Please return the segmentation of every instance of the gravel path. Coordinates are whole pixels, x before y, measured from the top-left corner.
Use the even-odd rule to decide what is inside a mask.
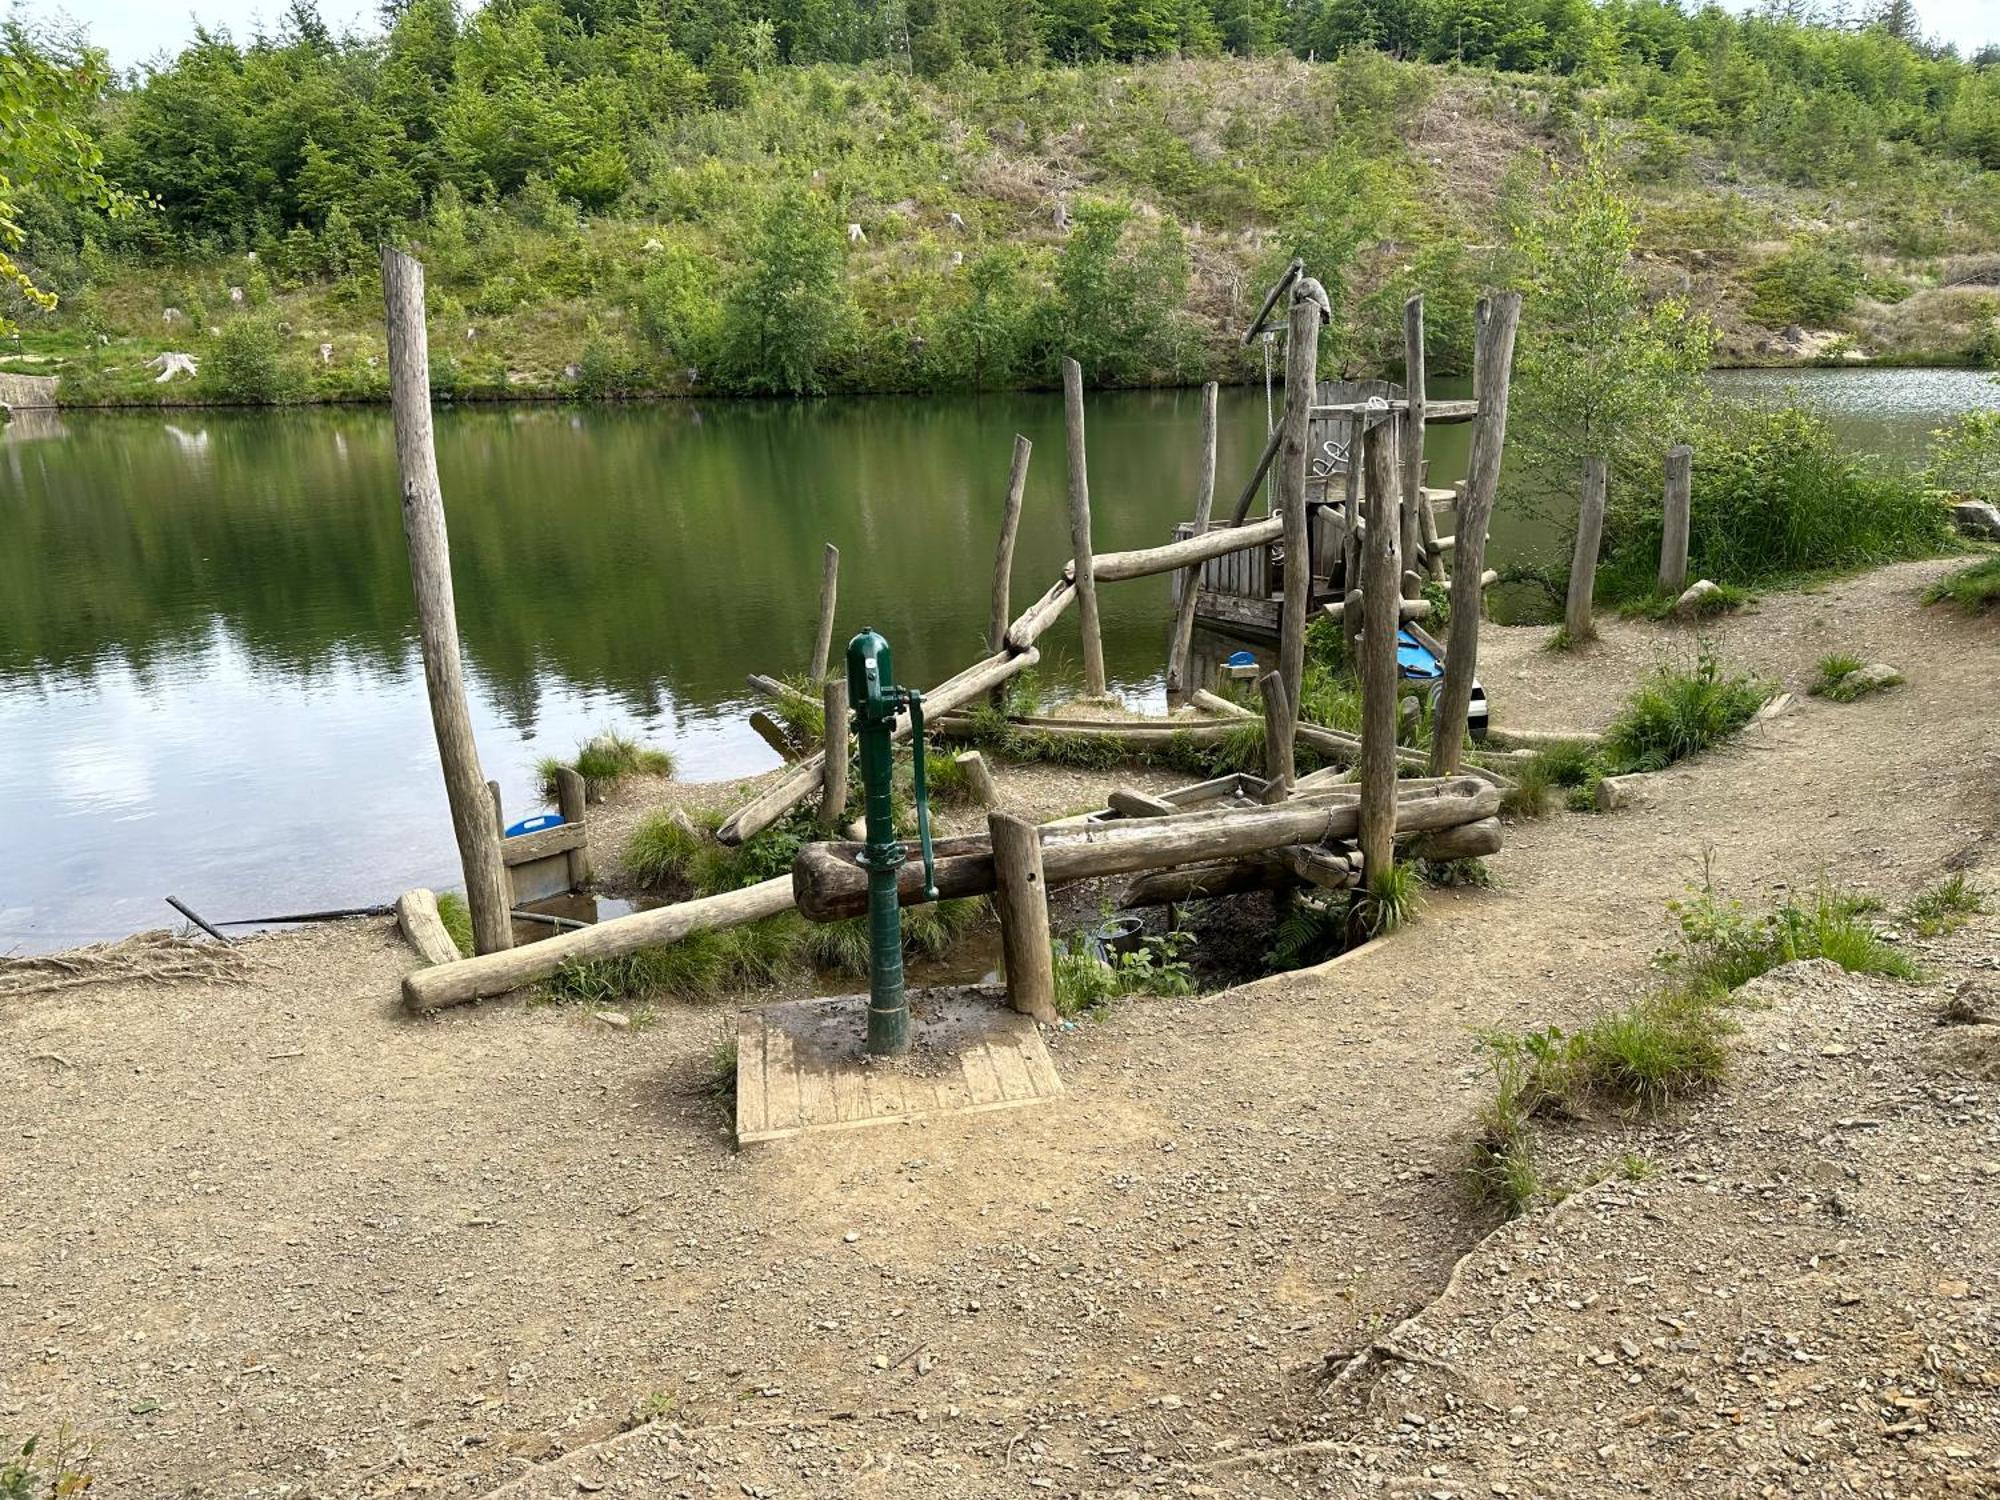
[[[1924,992],[1807,975],[1783,992],[1732,1087],[1645,1143],[1657,1183],[1596,1190],[1555,1221],[1532,1219],[1482,1246],[1450,1299],[1420,1319],[1425,1349],[1453,1367],[1393,1366],[1355,1392],[1322,1390],[1322,1361],[1433,1303],[1459,1258],[1495,1226],[1467,1201],[1457,1171],[1482,1082],[1475,1031],[1573,1021],[1642,984],[1663,911],[1711,850],[1718,878],[1749,901],[1824,872],[1900,897],[1955,864],[2000,874],[2000,737],[1991,724],[2000,627],[1916,607],[1928,564],[1767,602],[1716,632],[1730,655],[1800,682],[1818,653],[1850,646],[1905,668],[1909,686],[1847,707],[1809,701],[1737,746],[1675,771],[1636,813],[1560,817],[1512,828],[1496,891],[1438,892],[1417,926],[1330,967],[1195,1000],[1135,1002],[1052,1042],[1069,1095],[1049,1108],[731,1151],[726,1110],[707,1090],[727,1010],[664,1006],[655,1025],[618,1032],[570,1011],[502,1003],[415,1021],[395,1001],[409,958],[387,923],[363,922],[247,944],[243,974],[112,982],[0,1001],[0,1431],[74,1426],[97,1441],[98,1493],[123,1496],[1292,1494],[1616,1494],[1673,1476],[1687,1493],[1930,1493],[1990,1470],[1995,1258],[1992,1084],[1941,1079]],[[1670,630],[1615,623],[1589,656],[1541,652],[1542,631],[1492,630],[1486,674],[1499,722],[1558,728],[1601,723]],[[1804,1042],[1842,1024],[1860,1056],[1799,1068]],[[1924,1401],[1925,1431],[1884,1435],[1889,1386]],[[1992,918],[1950,942],[1960,970],[1991,966]],[[1659,1351],[1660,1322],[1693,1306],[1695,1349]]]

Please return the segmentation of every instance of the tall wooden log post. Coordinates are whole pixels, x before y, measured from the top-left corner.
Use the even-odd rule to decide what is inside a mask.
[[[829,666],[836,614],[839,561],[839,549],[829,541],[824,548],[823,565],[816,636],[810,667],[810,680],[816,683],[825,681]]]
[[[509,888],[492,801],[481,769],[463,677],[445,517],[435,458],[425,324],[424,269],[413,259],[386,245],[381,255],[393,419],[402,496],[402,513],[419,621],[426,687],[471,912],[476,953],[495,953],[512,947]]]
[[[1301,276],[1293,287],[1286,354],[1285,405],[1280,424],[1283,436],[1277,464],[1276,503],[1283,519],[1284,557],[1279,664],[1289,720],[1295,726],[1301,693],[1312,566],[1306,510],[1311,410],[1316,398],[1318,344],[1328,305],[1326,293],[1315,279]]]
[[[1668,451],[1665,462],[1664,520],[1659,582],[1660,593],[1678,595],[1686,588],[1691,518],[1691,446],[1680,443]]]
[[[1473,682],[1477,671],[1487,539],[1504,450],[1513,352],[1521,308],[1519,292],[1506,292],[1482,299],[1476,321],[1479,331],[1475,352],[1475,386],[1479,394],[1479,412],[1475,422],[1468,476],[1459,508],[1451,588],[1451,614],[1444,677],[1436,701],[1430,765],[1435,775],[1456,772],[1461,760]]]
[[[1024,499],[1025,486],[1033,445],[1024,435],[1016,434],[1013,440],[1013,452],[996,553],[987,643],[989,655],[1005,650],[1007,629],[1011,619],[1011,576],[1015,547]]]
[[[1363,431],[1357,461],[1365,462],[1368,509],[1362,580],[1364,629],[1361,644],[1360,669],[1363,702],[1359,776],[1361,794],[1358,842],[1366,878],[1377,881],[1393,862],[1397,785],[1397,650],[1401,530],[1397,523],[1402,499],[1398,471],[1402,459],[1393,422],[1379,422]]]
[[[1275,671],[1264,675],[1259,682],[1263,701],[1265,734],[1264,762],[1267,785],[1265,800],[1270,803],[1283,800],[1296,783],[1295,737],[1297,722],[1287,698],[1282,676]]]
[[[1107,691],[1093,564],[1081,372],[1078,362],[1067,358],[1061,362],[1065,404],[1068,487],[1076,589],[1079,602],[1086,696],[1103,698]]]
[[[846,683],[840,677],[823,681],[823,749],[821,797],[818,825],[823,832],[833,834],[842,827],[848,793],[849,751],[849,724]]]
[[[1593,617],[1594,583],[1608,488],[1608,472],[1606,458],[1593,454],[1585,459],[1578,530],[1568,582],[1564,629],[1571,642],[1583,642],[1595,637]]]
[[[1402,425],[1400,535],[1400,554],[1403,570],[1402,597],[1414,599],[1422,595],[1422,576],[1414,571],[1425,542],[1420,514],[1428,505],[1422,494],[1426,416],[1426,366],[1423,298],[1420,294],[1407,299],[1404,309],[1405,381],[1408,412]]]
[[[572,767],[562,766],[556,772],[558,810],[566,824],[581,826],[586,819],[587,785],[584,777]],[[568,878],[572,889],[581,889],[589,884],[594,873],[587,842],[567,852]]]
[[[1187,568],[1180,578],[1180,589],[1170,643],[1166,686],[1170,699],[1176,699],[1192,688],[1190,660],[1195,613],[1201,568],[1199,564]],[[1200,454],[1192,534],[1202,536],[1211,518],[1215,496],[1218,386],[1215,381],[1203,385],[1200,421]]]
[[[995,885],[995,903],[1000,921],[1007,988],[1011,1006],[1043,1024],[1056,1025],[1055,988],[1047,890],[1045,881],[1039,829],[1031,822],[1008,813],[994,811],[987,816]]]

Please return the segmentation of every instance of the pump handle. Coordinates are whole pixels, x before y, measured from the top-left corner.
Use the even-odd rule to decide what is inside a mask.
[[[926,901],[937,901],[938,893],[934,876],[935,868],[927,784],[923,704],[921,691],[910,689],[906,695],[911,721],[913,753],[913,780],[919,839],[924,869],[924,897]]]

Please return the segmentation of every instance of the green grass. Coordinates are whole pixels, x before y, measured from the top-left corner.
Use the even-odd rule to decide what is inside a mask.
[[[1059,1015],[1072,1019],[1103,1010],[1113,999],[1133,995],[1177,996],[1194,993],[1194,978],[1184,955],[1194,936],[1181,930],[1150,937],[1135,951],[1108,961],[1098,957],[1087,933],[1077,932],[1054,943],[1052,958],[1055,982],[1054,1005]]]
[[[1417,863],[1398,861],[1356,890],[1328,895],[1299,894],[1278,921],[1265,961],[1274,971],[1307,967],[1391,932],[1415,920],[1422,910],[1424,879]]]
[[[713,1045],[701,1079],[700,1090],[706,1096],[731,1106],[736,1098],[739,1051],[737,1041],[732,1032],[724,1032]]]
[[[1860,670],[1867,664],[1864,658],[1846,652],[1835,652],[1822,656],[1816,664],[1814,677],[1808,688],[1809,695],[1830,697],[1835,701],[1851,701],[1850,696],[1843,696],[1842,683],[1849,675]]]
[[[1700,597],[1692,609],[1693,619],[1710,619],[1742,608],[1754,599],[1754,595],[1746,589],[1732,584],[1718,583],[1715,590]],[[1657,622],[1678,617],[1676,607],[1681,595],[1673,593],[1653,593],[1637,599],[1627,600],[1619,605],[1619,612],[1629,618],[1641,618]]]
[[[1737,901],[1725,900],[1708,878],[1687,897],[1667,903],[1677,931],[1675,946],[1655,957],[1666,978],[1651,994],[1602,1012],[1572,1034],[1554,1026],[1523,1033],[1491,1033],[1479,1039],[1492,1076],[1492,1097],[1480,1108],[1466,1172],[1475,1194],[1512,1215],[1525,1211],[1541,1194],[1533,1121],[1542,1115],[1580,1115],[1597,1102],[1652,1110],[1697,1092],[1722,1079],[1729,1065],[1728,1038],[1736,1031],[1732,995],[1740,986],[1787,961],[1828,958],[1847,971],[1909,980],[1921,977],[1916,965],[1864,920],[1881,910],[1879,901],[1820,883],[1809,897],[1790,896],[1762,916],[1753,917]],[[1944,881],[1912,902],[1911,911],[1964,912],[1979,893]]]
[[[1932,937],[1949,933],[1964,925],[1970,917],[1988,911],[1987,892],[1972,883],[1961,873],[1954,873],[1919,892],[1904,910],[1904,917],[1919,936]]]
[[[471,957],[474,952],[474,935],[470,909],[465,896],[453,890],[438,894],[437,903],[440,918],[447,933],[462,956]]]
[[[77,1440],[67,1424],[57,1431],[53,1444],[46,1449],[41,1434],[30,1435],[16,1444],[12,1438],[0,1439],[0,1500],[63,1500],[84,1495],[92,1486],[92,1476],[82,1468],[95,1457],[90,1442]]]
[[[1602,758],[1605,774],[1657,771],[1719,743],[1744,727],[1772,693],[1768,682],[1726,668],[1717,654],[1703,643],[1692,667],[1661,666],[1642,682],[1604,734]]]
[[[1952,573],[1930,584],[1923,596],[1925,603],[1950,602],[1967,614],[1980,614],[2000,604],[2000,555],[1994,555]]]
[[[573,760],[566,762],[556,757],[544,757],[536,763],[538,786],[544,798],[553,803],[557,798],[557,773],[563,769],[573,769],[585,779],[590,797],[596,799],[623,780],[636,776],[672,777],[677,767],[673,755],[664,749],[644,746],[618,731],[606,729],[581,744]]]

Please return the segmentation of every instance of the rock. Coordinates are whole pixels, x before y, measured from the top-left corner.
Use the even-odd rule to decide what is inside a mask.
[[[1902,684],[1905,680],[1903,674],[1891,665],[1877,662],[1869,664],[1843,676],[1835,686],[1835,696],[1847,698],[1856,697]]]
[[[1672,611],[1677,618],[1690,619],[1707,612],[1707,603],[1721,594],[1721,588],[1711,580],[1701,579],[1690,586],[1679,596]]]
[[[1616,811],[1643,805],[1650,801],[1653,793],[1653,778],[1643,772],[1619,776],[1604,777],[1597,784],[1596,805],[1599,812]]]
[[[611,1010],[593,1012],[592,1019],[618,1030],[629,1029],[631,1022],[630,1017],[622,1012]]]
[[[232,305],[243,306],[245,299],[245,292],[241,286],[229,286],[228,295]]]
[[[1752,717],[1752,724],[1765,723],[1780,717],[1790,711],[1797,704],[1794,695],[1788,692],[1782,692],[1769,699]]]
[[[862,224],[855,222],[850,222],[847,226],[847,238],[850,244],[866,244],[867,240]]]
[[[1952,510],[1954,523],[1960,535],[1979,540],[2000,541],[2000,509],[1991,503],[1980,501],[1962,501],[1954,504]]]

